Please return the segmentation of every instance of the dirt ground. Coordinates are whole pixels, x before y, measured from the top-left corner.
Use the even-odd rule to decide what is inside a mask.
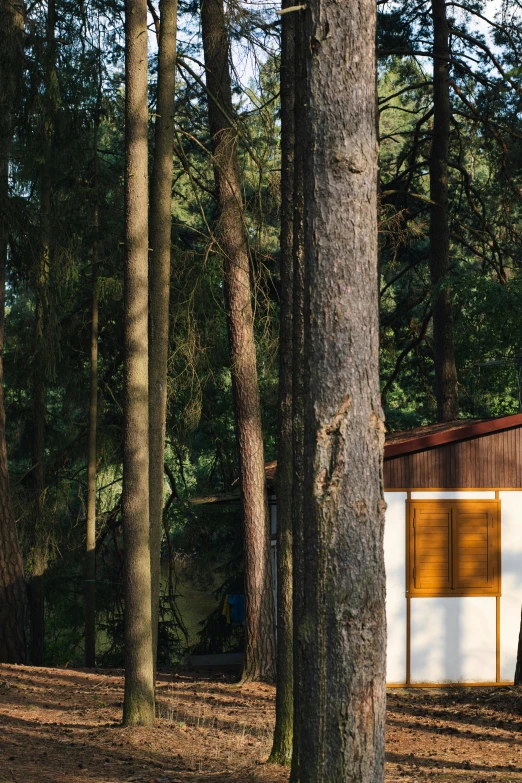
[[[84,671],[7,666],[0,666],[0,783],[122,783],[129,780],[156,783],[287,783],[288,771],[265,763],[270,747],[274,710],[274,689],[268,685],[237,687],[222,675],[206,678],[161,675],[158,687],[158,723],[155,729],[122,728],[119,724],[124,683],[120,671],[89,673]],[[513,688],[471,688],[438,690],[393,690],[388,692],[387,783],[414,781],[482,783],[522,781],[522,698]]]

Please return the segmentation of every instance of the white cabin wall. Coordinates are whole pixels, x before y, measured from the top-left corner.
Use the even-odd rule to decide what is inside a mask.
[[[393,684],[406,683],[406,599],[405,595],[406,585],[406,565],[405,561],[406,553],[406,492],[385,492],[384,496],[387,506],[385,517],[384,550],[386,577],[387,655],[387,682]]]
[[[434,597],[432,598],[411,598],[411,683],[494,682],[496,671],[496,599],[492,597]]]

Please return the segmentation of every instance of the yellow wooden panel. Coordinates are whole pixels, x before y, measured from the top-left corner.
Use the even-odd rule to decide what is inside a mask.
[[[500,500],[408,500],[407,557],[407,594],[412,595],[436,596],[441,595],[500,595]]]

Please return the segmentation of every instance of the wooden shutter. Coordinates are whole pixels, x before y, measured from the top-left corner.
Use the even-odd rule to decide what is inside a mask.
[[[499,586],[499,543],[497,515],[497,506],[495,502],[468,501],[454,504],[453,541],[454,554],[453,565],[453,589],[459,591],[478,591],[486,593],[497,591]]]
[[[500,563],[500,502],[496,500],[421,500],[408,502],[408,591],[410,595],[429,596],[500,595],[501,584]]]
[[[412,561],[413,568],[412,583],[415,590],[425,590],[430,592],[447,591],[451,589],[451,581],[452,577],[450,564],[451,560],[451,505],[434,502],[434,503],[424,502],[413,507],[412,541],[410,541],[413,556]]]

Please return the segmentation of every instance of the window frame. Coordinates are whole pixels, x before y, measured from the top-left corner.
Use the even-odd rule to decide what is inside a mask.
[[[502,593],[502,563],[501,540],[501,499],[429,499],[406,499],[406,597],[461,597],[465,596],[488,597],[500,597]],[[415,586],[414,573],[415,562],[413,525],[415,508],[425,504],[436,504],[444,508],[461,506],[484,505],[495,509],[496,535],[493,546],[496,563],[496,577],[494,586],[490,589],[484,587],[478,588],[471,587],[431,588],[419,588]],[[449,548],[449,565],[450,579],[453,586],[455,579],[455,574],[458,562],[455,557],[454,548],[456,537],[456,526],[454,520],[454,515],[450,515]]]

